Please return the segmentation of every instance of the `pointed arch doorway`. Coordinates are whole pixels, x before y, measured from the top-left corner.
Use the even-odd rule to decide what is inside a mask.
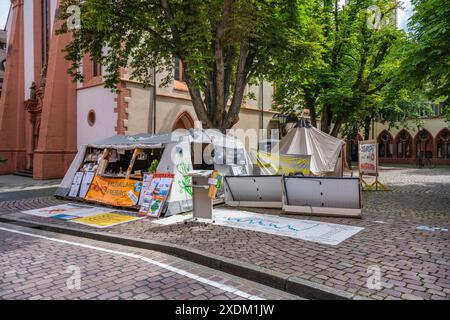
[[[194,128],[194,121],[192,117],[189,113],[185,111],[178,116],[173,125],[172,130],[173,131],[180,129],[189,129]]]

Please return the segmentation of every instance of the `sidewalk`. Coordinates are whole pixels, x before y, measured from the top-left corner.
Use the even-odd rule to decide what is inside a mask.
[[[381,173],[381,181],[391,188],[391,192],[372,192],[363,194],[364,206],[363,219],[327,218],[313,218],[305,216],[288,216],[294,218],[305,219],[363,227],[365,229],[337,246],[330,246],[291,238],[232,228],[194,223],[160,226],[148,220],[142,220],[102,230],[83,226],[75,226],[80,230],[165,243],[214,255],[251,265],[268,272],[275,272],[286,277],[295,277],[355,295],[375,299],[450,299],[450,192],[450,168],[427,169],[392,168]],[[64,203],[51,197],[46,197],[18,201],[0,202],[0,217],[22,219],[36,223],[44,223],[75,228],[73,223],[24,215],[20,211]],[[381,272],[382,289],[378,290],[367,289],[368,267],[379,267]],[[261,213],[280,214],[277,210],[261,209]]]
[[[30,190],[34,190],[46,188],[52,188],[59,186],[61,179],[44,180],[34,180],[31,178],[19,176],[11,175],[0,175],[0,193],[7,192],[23,191]]]

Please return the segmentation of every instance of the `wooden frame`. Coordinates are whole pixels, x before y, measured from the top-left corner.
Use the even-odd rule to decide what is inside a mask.
[[[382,190],[383,191],[388,191],[387,187],[379,181],[379,146],[377,140],[366,140],[358,142],[358,163],[359,177],[361,181],[364,191],[372,191],[374,187],[376,191]],[[375,147],[374,155],[375,153],[375,172],[365,172],[361,167],[361,153],[360,146],[364,144],[373,144]],[[369,176],[375,176],[374,182],[370,183],[364,179],[364,175]]]

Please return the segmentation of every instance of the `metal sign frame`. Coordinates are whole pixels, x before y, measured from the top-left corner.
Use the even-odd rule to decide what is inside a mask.
[[[279,175],[274,175],[260,176],[254,175],[252,176],[225,176],[224,179],[225,199],[225,203],[230,206],[239,207],[248,207],[271,208],[282,208],[283,205],[282,200],[283,195],[282,186],[282,180],[283,176]],[[253,183],[257,184],[256,180],[259,178],[270,178],[279,180],[280,196],[279,201],[265,201],[256,199],[252,200],[241,200],[233,194],[232,188],[230,186],[229,180],[235,180],[243,179],[248,180],[253,179]],[[255,191],[259,191],[259,187],[258,184]]]
[[[310,177],[292,176],[283,177],[283,211],[291,213],[299,213],[307,215],[329,216],[346,217],[351,217],[356,218],[361,217],[362,210],[361,191],[361,182],[359,178],[350,178],[328,177]],[[326,207],[322,202],[322,206],[298,205],[293,205],[289,200],[289,196],[286,183],[287,179],[299,179],[322,180],[342,180],[344,179],[349,180],[353,180],[357,181],[358,189],[358,204],[357,208],[330,207]],[[321,197],[323,194],[321,191]]]

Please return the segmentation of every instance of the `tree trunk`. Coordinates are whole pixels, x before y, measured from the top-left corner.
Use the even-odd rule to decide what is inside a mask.
[[[329,105],[325,105],[322,111],[321,120],[321,131],[328,133],[330,132],[331,122],[332,115],[331,106]]]
[[[370,117],[366,117],[364,120],[364,138],[365,140],[369,140],[370,136],[371,123],[371,119]]]
[[[316,106],[315,108],[315,106],[316,98],[313,96],[307,96],[305,99],[305,104],[307,109],[309,109],[310,113],[311,125],[315,127],[317,127]]]
[[[339,133],[343,123],[342,117],[337,117],[336,121],[333,127],[333,129],[330,134],[331,135],[335,137],[337,137]]]

